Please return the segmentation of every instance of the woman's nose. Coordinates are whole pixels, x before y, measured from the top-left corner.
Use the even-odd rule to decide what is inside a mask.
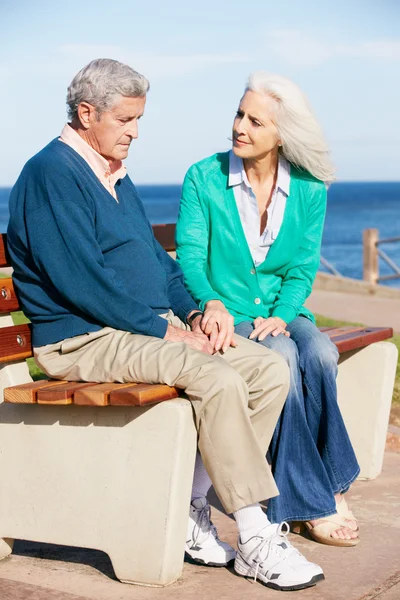
[[[239,119],[236,119],[234,125],[234,130],[237,135],[242,134],[244,134],[246,131],[245,123],[243,118]]]

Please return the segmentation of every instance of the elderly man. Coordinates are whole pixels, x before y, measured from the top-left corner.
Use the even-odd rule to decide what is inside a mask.
[[[200,327],[202,313],[184,287],[181,270],[156,241],[135,188],[121,160],[127,157],[132,140],[138,137],[138,120],[143,116],[149,83],[144,77],[129,67],[113,60],[99,59],[91,62],[76,75],[68,89],[69,122],[62,133],[26,164],[12,192],[10,200],[9,248],[14,268],[14,281],[25,313],[31,319],[36,362],[49,376],[66,380],[164,383],[184,389],[193,406],[199,441],[189,518],[186,552],[193,560],[205,564],[221,566],[233,559],[236,553],[228,544],[220,541],[210,519],[210,510],[206,497],[211,481],[226,511],[234,514],[239,534],[235,568],[239,574],[254,577],[276,589],[298,589],[310,586],[323,578],[322,570],[299,554],[286,539],[287,525],[271,524],[258,503],[278,493],[265,457],[270,440],[288,390],[288,369],[279,355],[242,338],[223,352],[216,352],[216,339],[205,336]]]

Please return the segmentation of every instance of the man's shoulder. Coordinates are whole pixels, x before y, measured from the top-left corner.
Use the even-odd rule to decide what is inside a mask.
[[[40,174],[44,170],[49,170],[53,171],[54,169],[58,171],[68,167],[68,162],[67,158],[71,153],[71,149],[57,138],[55,138],[36,154],[28,160],[24,167],[23,171],[30,173]]]
[[[193,178],[207,178],[219,175],[228,177],[229,171],[229,150],[224,152],[219,152],[205,158],[193,164],[189,169],[187,174]]]

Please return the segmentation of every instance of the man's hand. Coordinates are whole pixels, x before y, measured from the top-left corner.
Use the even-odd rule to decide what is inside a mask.
[[[235,347],[238,346],[233,337],[234,333],[234,318],[227,310],[222,302],[218,300],[212,300],[206,303],[205,311],[200,324],[202,330],[206,335],[210,337],[210,342],[215,350],[216,351],[222,350],[225,353],[230,346]]]
[[[270,334],[275,337],[280,334],[290,337],[290,333],[286,329],[287,323],[278,317],[272,317],[266,318],[258,317],[253,321],[254,329],[252,333],[250,334],[249,339],[257,339],[261,341]]]
[[[193,349],[212,355],[214,353],[214,349],[207,336],[203,333],[199,327],[191,331],[183,330],[168,323],[167,331],[164,337],[165,340],[172,342],[183,342]]]

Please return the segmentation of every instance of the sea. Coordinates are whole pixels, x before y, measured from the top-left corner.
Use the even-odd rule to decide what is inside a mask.
[[[364,229],[375,228],[379,230],[379,239],[400,237],[400,182],[336,182],[328,189],[328,205],[322,244],[322,255],[341,275],[362,280],[363,259],[362,252],[362,238]],[[175,223],[177,218],[181,189],[181,185],[138,185],[137,189],[143,201],[150,222],[154,224],[165,223]],[[0,188],[0,232],[6,232],[9,215],[8,210],[8,200],[11,188]],[[400,267],[400,241],[382,245],[381,249]],[[380,275],[392,274],[393,270],[380,258]],[[400,287],[400,279],[383,282],[392,287]],[[328,270],[321,265],[322,272]]]

